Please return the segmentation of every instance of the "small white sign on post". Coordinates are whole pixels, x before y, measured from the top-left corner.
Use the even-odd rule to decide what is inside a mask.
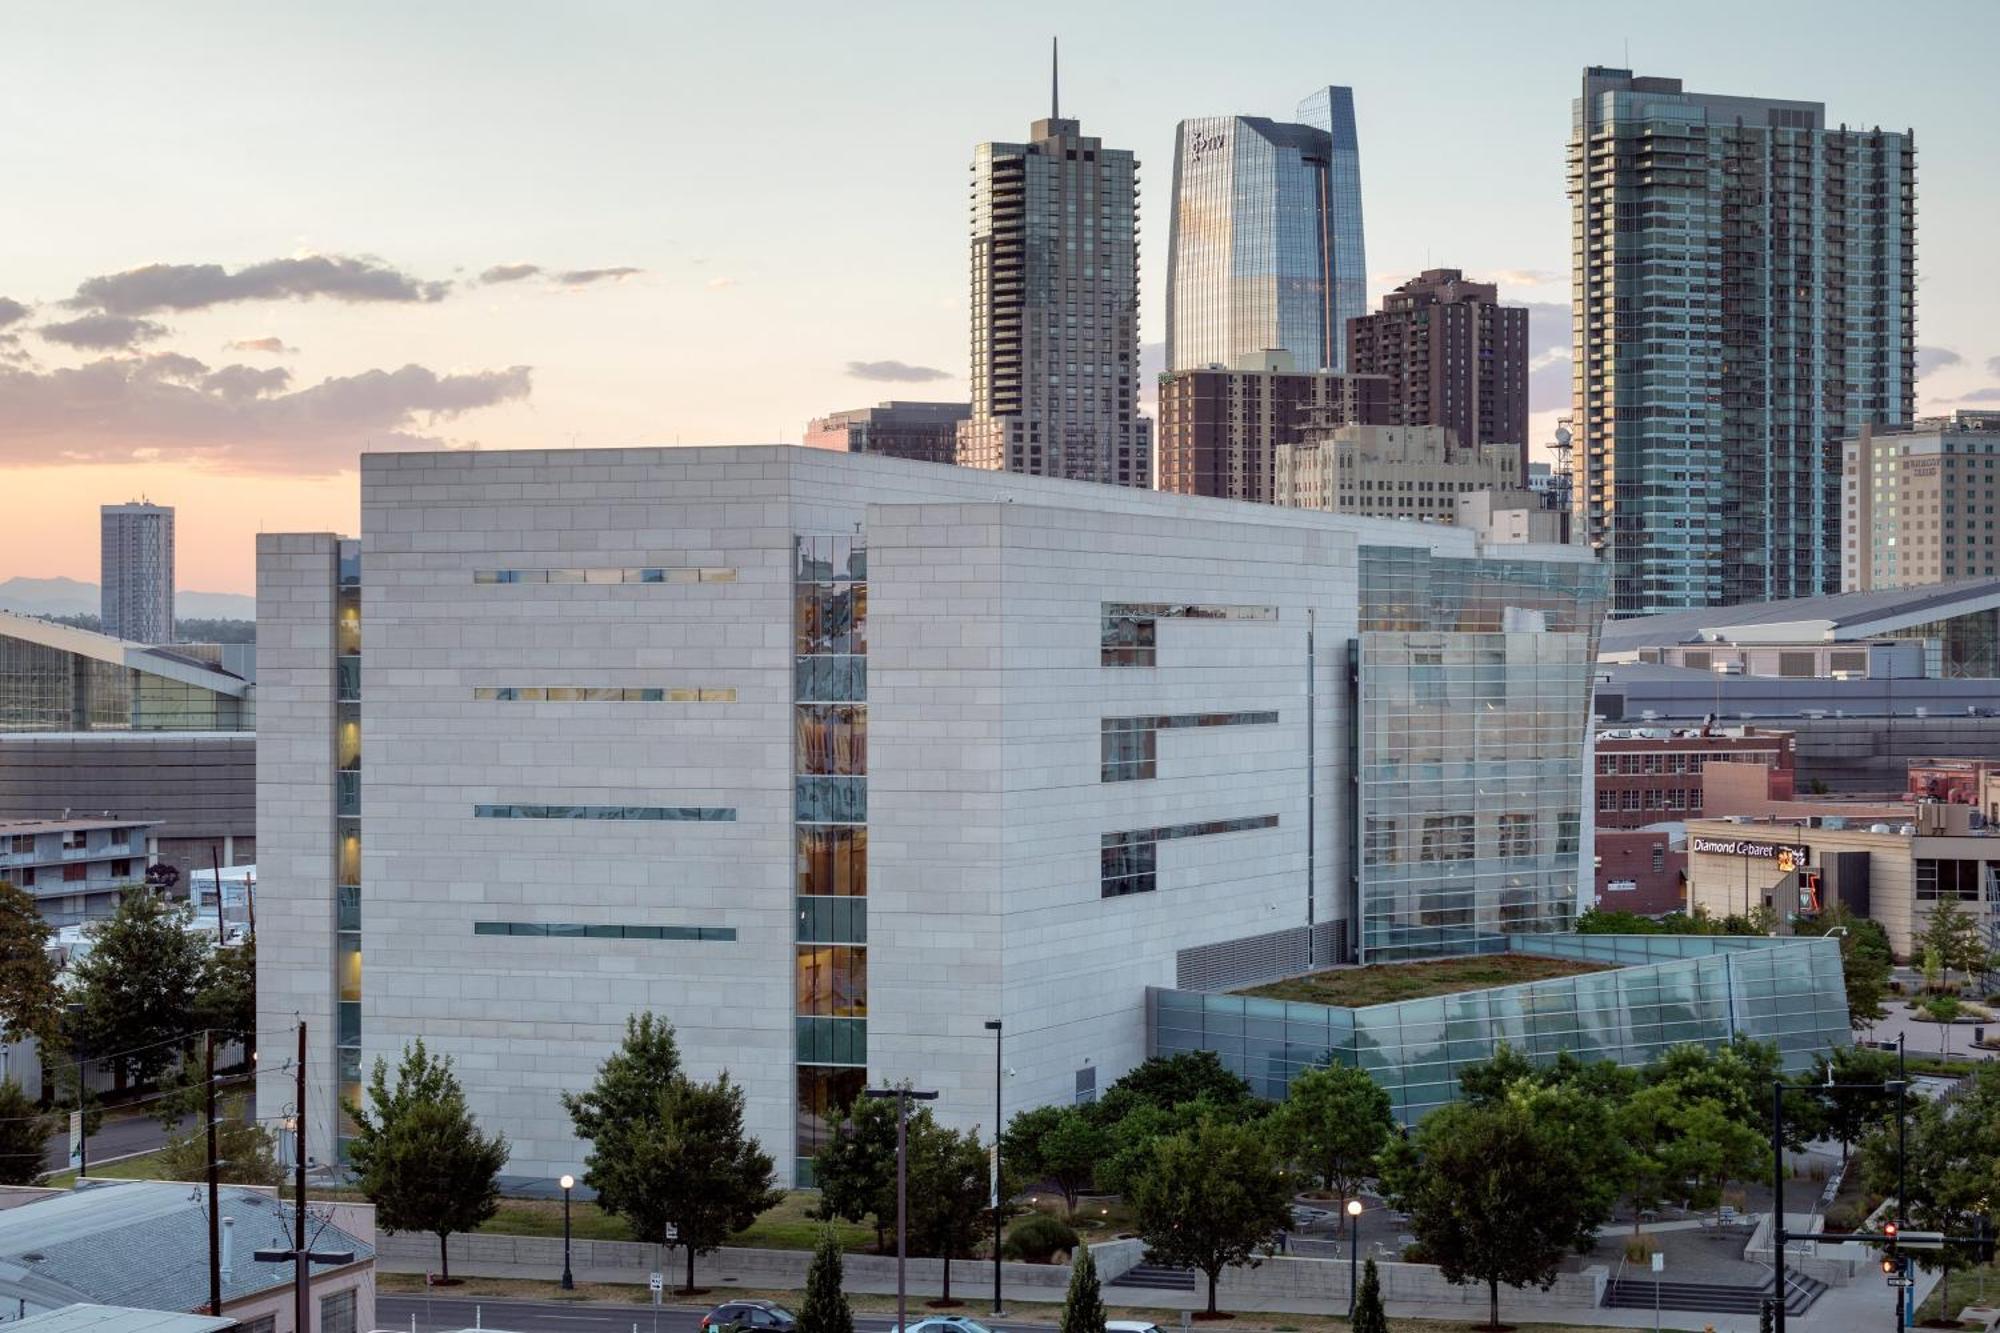
[[[81,1168],[83,1158],[84,1142],[83,1115],[81,1111],[72,1111],[69,1120],[69,1165],[73,1171]]]
[[[649,1274],[648,1286],[653,1298],[653,1304],[659,1304],[664,1287],[663,1273],[655,1271]]]
[[[1660,1252],[1655,1252],[1651,1255],[1650,1266],[1652,1272],[1656,1274],[1661,1273],[1664,1268],[1664,1254]]]
[[[665,1240],[669,1243],[673,1243],[677,1241],[678,1237],[678,1229],[676,1224],[670,1223],[666,1223],[664,1230]]]

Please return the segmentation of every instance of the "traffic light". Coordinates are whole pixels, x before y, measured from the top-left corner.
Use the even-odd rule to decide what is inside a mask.
[[[1897,1241],[1900,1229],[1896,1221],[1888,1221],[1884,1226],[1885,1244],[1881,1263],[1883,1271],[1887,1274],[1898,1274],[1901,1270],[1901,1263],[1897,1248]]]

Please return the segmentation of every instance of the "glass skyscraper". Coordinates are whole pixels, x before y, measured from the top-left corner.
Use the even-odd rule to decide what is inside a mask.
[[[1168,289],[1167,369],[1176,371],[1232,365],[1275,348],[1290,352],[1298,369],[1346,370],[1346,322],[1368,312],[1357,140],[1351,89],[1329,86],[1301,101],[1296,124],[1238,115],[1185,119],[1177,128]]]
[[[1592,67],[1574,105],[1568,172],[1573,221],[1573,489],[1578,527],[1613,566],[1612,613],[1619,616],[1831,594],[1839,587],[1842,442],[1865,427],[1907,429],[1914,410],[1914,141],[1910,133],[1828,127],[1821,103],[1687,93],[1679,80]]]

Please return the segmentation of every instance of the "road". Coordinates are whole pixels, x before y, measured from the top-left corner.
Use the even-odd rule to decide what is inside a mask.
[[[707,1307],[664,1306],[657,1309],[647,1305],[528,1301],[379,1294],[377,1298],[377,1328],[406,1333],[414,1326],[418,1333],[440,1333],[477,1327],[509,1333],[633,1333],[696,1333]],[[988,1321],[976,1311],[967,1314],[998,1333],[1046,1333],[1054,1325]],[[854,1319],[856,1333],[887,1333],[896,1325],[893,1316],[857,1314]],[[913,1324],[925,1312],[912,1311]]]
[[[98,1173],[98,1164],[104,1164],[102,1174],[114,1175],[116,1164],[112,1159],[152,1151],[162,1147],[171,1135],[154,1116],[138,1112],[130,1114],[109,1113],[97,1132],[89,1136],[86,1145],[93,1175]],[[68,1121],[65,1116],[48,1142],[45,1155],[45,1168],[51,1171],[66,1171],[69,1167]],[[245,1116],[255,1117],[254,1090],[245,1084],[241,1089],[232,1088],[231,1092],[245,1097]],[[197,1115],[190,1113],[181,1119],[175,1133],[182,1132],[200,1123]]]

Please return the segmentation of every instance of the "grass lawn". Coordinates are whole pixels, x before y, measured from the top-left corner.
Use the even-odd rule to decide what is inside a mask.
[[[730,1238],[730,1245],[785,1249],[811,1249],[816,1243],[823,1224],[807,1215],[817,1196],[803,1192],[790,1192],[779,1205],[761,1216],[752,1226]],[[561,1236],[563,1228],[563,1204],[558,1200],[502,1199],[497,1214],[479,1229],[484,1232],[536,1236]],[[572,1234],[577,1239],[628,1241],[634,1238],[624,1219],[604,1212],[595,1202],[573,1201],[571,1214]],[[871,1248],[875,1239],[872,1228],[835,1221],[834,1232],[844,1249],[858,1251]]]
[[[91,1178],[142,1180],[166,1179],[163,1156],[157,1153],[149,1153],[101,1165],[90,1163]],[[63,1189],[74,1188],[77,1172],[66,1170],[49,1176],[37,1183],[46,1187]]]
[[[643,1284],[579,1283],[573,1293],[562,1293],[555,1281],[466,1277],[460,1285],[433,1291],[440,1300],[478,1298],[586,1301],[646,1305],[651,1296]],[[1343,1333],[1349,1326],[1345,1320],[1328,1316],[1246,1311],[1223,1326],[1241,1333]],[[729,1286],[714,1288],[704,1300],[711,1304],[724,1299],[770,1299],[797,1310],[799,1295],[796,1291],[748,1289]],[[1106,1307],[1107,1318],[1154,1322],[1167,1329],[1179,1328],[1180,1311],[1142,1307]],[[1471,1333],[1476,1323],[1399,1318],[1392,1321],[1397,1333]],[[1008,1299],[1008,1308],[1015,1318],[1030,1323],[1057,1323],[1061,1305]],[[422,1274],[377,1273],[378,1292],[419,1295],[425,1291]],[[893,1294],[849,1293],[849,1302],[855,1313],[892,1314],[896,1308]],[[1516,1333],[1556,1333],[1560,1330],[1602,1326],[1515,1323]],[[985,1305],[977,1292],[967,1297],[966,1313],[983,1320]],[[670,1289],[666,1294],[669,1308],[691,1308]],[[922,1302],[913,1297],[913,1319],[921,1312]],[[1506,1297],[1503,1293],[1502,1315],[1505,1319]]]
[[[1933,1291],[1918,1309],[1916,1321],[1919,1326],[1932,1319],[1956,1318],[1961,1310],[1985,1300],[1989,1302],[2000,1301],[2000,1264],[1990,1264],[1956,1271],[1950,1275],[1950,1298],[1948,1307],[1944,1300],[1942,1285]]]
[[[1603,964],[1510,953],[1395,964],[1382,964],[1335,969],[1248,988],[1235,994],[1342,1007],[1361,1007],[1608,970]]]

